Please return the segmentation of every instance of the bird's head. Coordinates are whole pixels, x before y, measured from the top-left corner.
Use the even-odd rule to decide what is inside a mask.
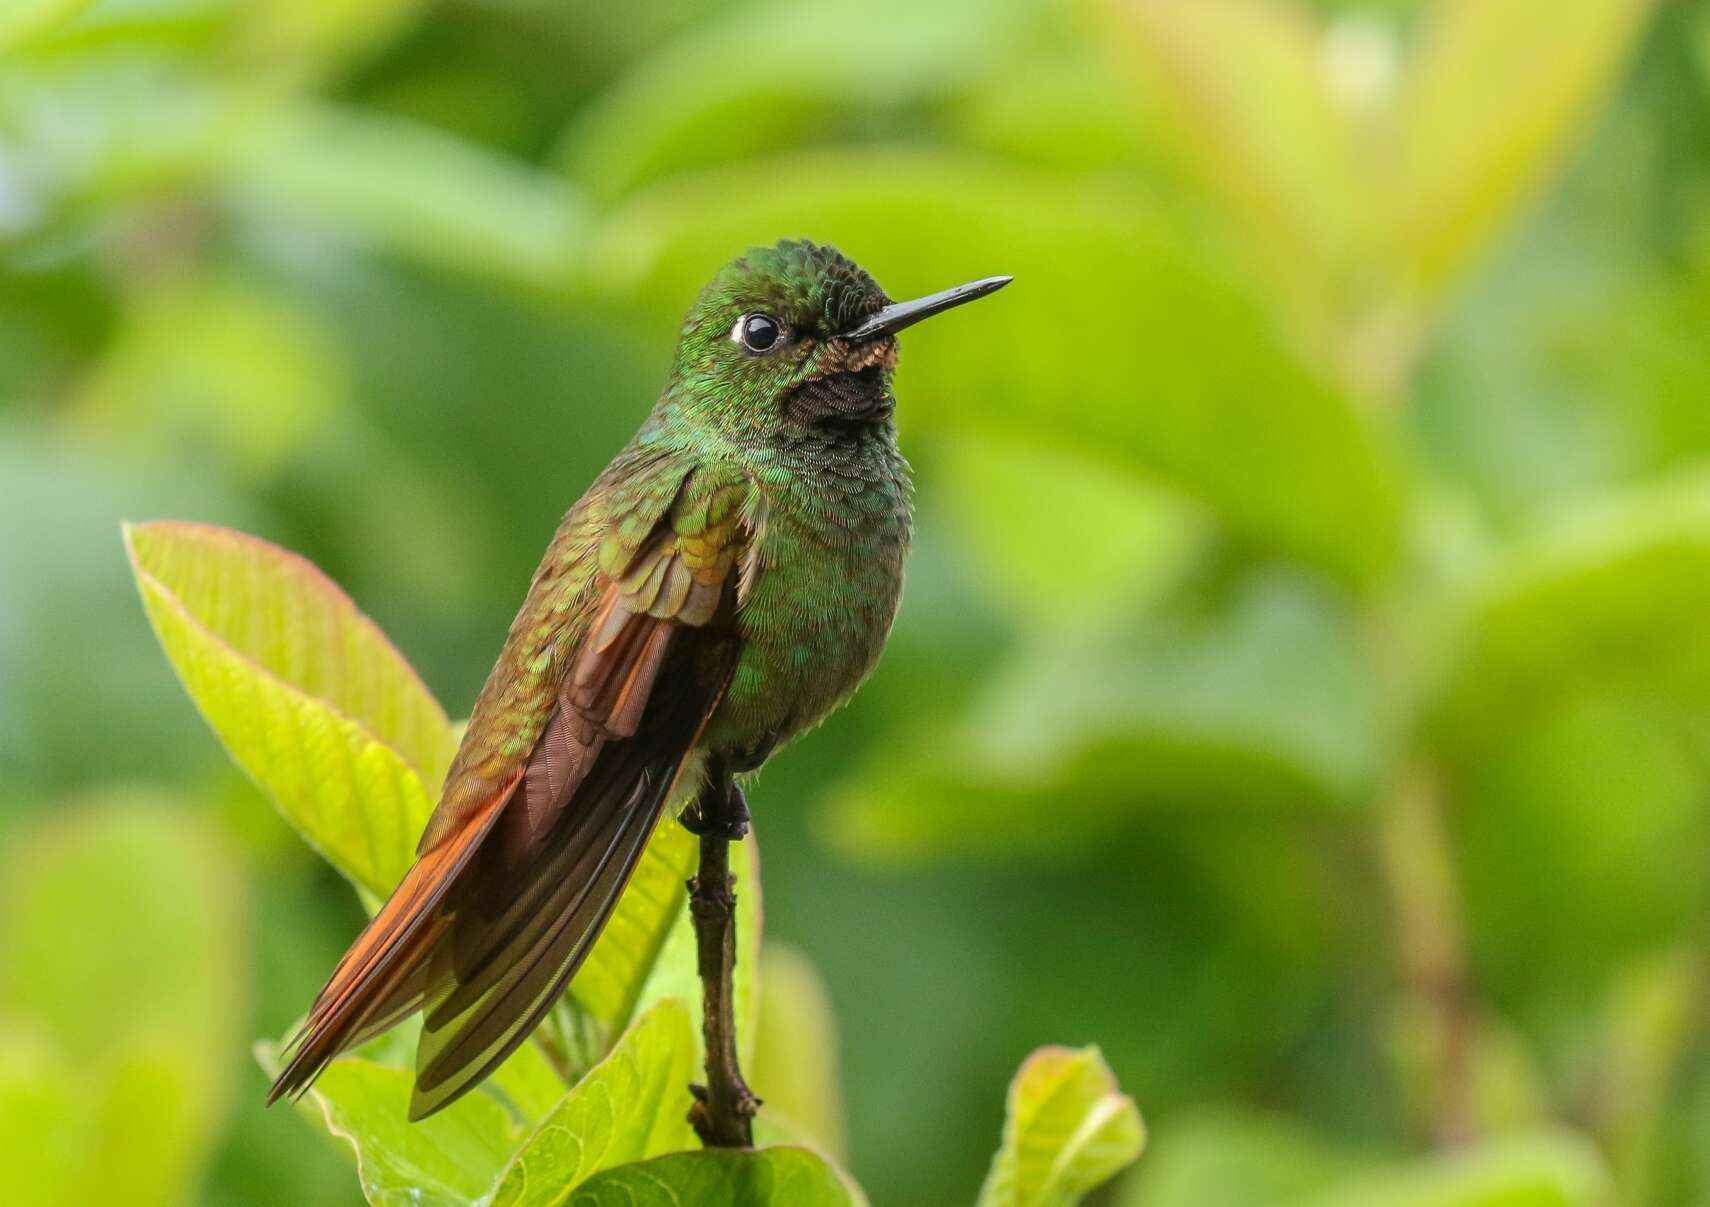
[[[796,240],[753,250],[724,267],[707,286],[685,318],[668,393],[687,419],[714,425],[734,435],[766,435],[796,427],[832,424],[849,427],[888,421],[892,411],[891,374],[897,358],[897,333],[918,321],[990,293],[1008,283],[1009,277],[987,278],[904,303],[893,303],[869,273],[832,247]]]

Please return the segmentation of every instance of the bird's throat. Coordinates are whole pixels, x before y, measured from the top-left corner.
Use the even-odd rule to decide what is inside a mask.
[[[875,363],[857,370],[832,373],[806,381],[786,395],[784,405],[785,418],[791,422],[810,427],[828,424],[843,426],[883,422],[889,419],[894,409],[894,396],[891,390],[888,370],[883,364]]]

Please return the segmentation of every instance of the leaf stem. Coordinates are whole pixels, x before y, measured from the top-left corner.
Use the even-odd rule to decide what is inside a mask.
[[[1468,977],[1466,952],[1453,862],[1439,786],[1433,770],[1416,762],[1400,771],[1380,819],[1382,855],[1395,911],[1402,975],[1407,988],[1427,1009],[1432,1023],[1434,1064],[1430,1077],[1428,1108],[1433,1141],[1446,1148],[1472,1140],[1476,1127],[1473,1099],[1473,1058],[1477,1035],[1477,1012]]]
[[[714,762],[708,782],[684,823],[701,837],[698,873],[688,881],[690,910],[696,932],[698,973],[702,983],[706,1084],[691,1087],[696,1099],[688,1119],[705,1147],[752,1148],[752,1119],[761,1104],[742,1078],[738,1055],[733,973],[736,959],[735,890],[729,862],[729,845],[748,830],[748,812],[741,792],[721,763]]]
[[[1432,1141],[1439,1147],[1455,1147],[1473,1138],[1477,1128],[1474,1076],[1481,1010],[1471,982],[1456,868],[1440,774],[1418,732],[1420,652],[1415,648],[1416,635],[1394,597],[1372,601],[1361,613],[1361,627],[1391,729],[1392,766],[1381,788],[1374,855],[1390,900],[1402,987],[1410,1000],[1423,1008],[1431,1034],[1423,1104]]]

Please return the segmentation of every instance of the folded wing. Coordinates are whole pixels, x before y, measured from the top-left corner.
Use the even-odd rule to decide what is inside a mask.
[[[739,582],[756,564],[748,537],[749,485],[697,475],[685,478],[653,524],[638,524],[635,514],[612,516],[590,587],[592,606],[579,639],[562,659],[548,718],[524,754],[461,777],[455,767],[415,865],[343,959],[314,1005],[269,1098],[302,1092],[335,1056],[420,1009],[424,1011],[412,1119],[437,1111],[476,1084],[528,1037],[573,976],[604,926],[729,683],[740,649],[733,618]],[[509,644],[527,640],[528,626],[518,622]]]

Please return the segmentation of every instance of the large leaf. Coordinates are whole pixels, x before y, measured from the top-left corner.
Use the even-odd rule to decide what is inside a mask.
[[[1161,804],[1294,810],[1347,807],[1360,801],[1376,773],[1381,750],[1373,684],[1344,618],[1320,593],[1286,578],[1260,577],[1203,612],[1159,616],[1033,641],[1003,669],[957,725],[884,748],[829,797],[828,822],[838,843],[854,854],[883,861],[906,861],[947,851],[1037,849],[1041,843],[1073,847],[1123,824],[1125,809]]]
[[[1469,936],[1482,984],[1535,1006],[1542,997],[1581,1016],[1622,962],[1687,938],[1705,897],[1695,855],[1704,840],[1702,722],[1710,707],[1710,620],[1702,604],[1710,588],[1710,479],[1699,473],[1584,509],[1498,559],[1473,585],[1443,657],[1444,679],[1430,711],[1433,733],[1463,804],[1453,817],[1460,880],[1468,903]]]
[[[259,128],[233,162],[232,187],[247,204],[267,212],[307,216],[432,264],[533,290],[555,293],[567,289],[581,249],[584,223],[572,192],[558,179],[423,126],[352,109],[295,110],[290,117]]]
[[[0,1159],[5,1162],[8,1198],[21,1204],[54,1207],[71,1202],[84,1139],[81,1126],[88,1107],[79,1102],[77,1078],[32,1027],[0,1024]]]
[[[1116,1200],[1125,1207],[1307,1207],[1358,1168],[1348,1156],[1336,1152],[1323,1138],[1282,1119],[1222,1111],[1176,1119],[1148,1150],[1146,1158]]]
[[[1133,1101],[1118,1091],[1116,1082],[1096,1046],[1078,1050],[1048,1046],[1035,1052],[1023,1064],[1010,1088],[1003,1142],[980,1194],[977,1207],[1069,1207],[1137,1159],[1144,1145],[1144,1127]]]
[[[0,1114],[28,1113],[27,1126],[13,1134],[0,1125],[0,1148],[7,1148],[8,1184],[60,1186],[62,1194],[18,1201],[51,1203],[116,1202],[162,1207],[185,1200],[209,1155],[232,1088],[229,1054],[238,1042],[243,972],[239,943],[242,903],[234,873],[217,841],[174,800],[128,794],[90,803],[20,837],[0,869]]]
[[[1431,6],[1419,53],[1409,72],[1402,105],[1399,170],[1395,198],[1401,267],[1411,285],[1427,303],[1448,290],[1504,229],[1554,170],[1625,63],[1636,36],[1652,6],[1649,0],[1444,0]]]
[[[1600,1207],[1611,1200],[1608,1176],[1591,1146],[1575,1137],[1543,1135],[1499,1140],[1390,1172],[1353,1179],[1349,1184],[1313,1201],[1313,1207]]]
[[[126,528],[126,542],[146,609],[166,652],[194,701],[235,758],[312,845],[359,888],[381,897],[404,875],[433,802],[423,784],[439,782],[454,750],[453,734],[442,710],[401,656],[342,592],[308,562],[265,542],[215,527],[159,521]]]
[[[898,390],[904,427],[971,428],[1080,449],[1120,466],[1148,468],[1205,500],[1228,523],[1257,541],[1359,581],[1385,566],[1394,547],[1399,502],[1393,450],[1326,374],[1309,365],[1273,326],[1262,296],[1208,248],[1125,190],[1064,183],[980,161],[897,151],[804,155],[680,180],[637,197],[602,229],[594,271],[608,289],[647,301],[663,330],[675,323],[708,274],[765,233],[801,233],[836,244],[870,269],[894,296],[909,296],[990,272],[1012,272],[1017,282],[1002,294],[907,333]]]
[[[1522,1135],[1483,1143],[1448,1155],[1378,1164],[1370,1153],[1338,1149],[1326,1139],[1279,1120],[1224,1115],[1186,1122],[1160,1143],[1121,1201],[1125,1207],[1522,1207],[1600,1207],[1609,1202],[1609,1181],[1594,1152],[1580,1139],[1562,1135]]]
[[[1434,710],[1439,733],[1464,760],[1498,748],[1520,727],[1591,691],[1616,692],[1655,704],[1696,710],[1710,704],[1710,617],[1702,603],[1710,589],[1710,478],[1698,473],[1580,511],[1491,566],[1467,595]]]
[[[260,0],[242,7],[240,38],[246,49],[265,54],[275,63],[297,59],[311,71],[324,72],[384,41],[425,5],[422,0]]]
[[[330,1135],[351,1146],[365,1197],[375,1207],[465,1207],[485,1196],[521,1138],[521,1130],[498,1102],[484,1094],[469,1094],[424,1121],[411,1123],[408,1117],[414,1076],[408,1069],[383,1065],[360,1057],[343,1057],[330,1064],[303,1101],[303,1109]],[[278,1069],[278,1049],[263,1044],[256,1050],[261,1063],[270,1073]]]
[[[1585,1015],[1624,963],[1670,944],[1691,941],[1710,892],[1701,874],[1702,851],[1710,830],[1704,807],[1704,768],[1698,716],[1627,698],[1617,691],[1567,701],[1509,729],[1503,739],[1457,777],[1452,831],[1458,879],[1477,982],[1506,1002],[1535,1005],[1545,997],[1555,1010]]]
[[[864,1201],[825,1160],[803,1148],[779,1147],[752,1151],[716,1150],[671,1155],[610,1170],[582,1185],[569,1201],[569,1207],[698,1207],[703,1204],[717,1204],[721,1207],[852,1207]]]
[[[844,1123],[837,1060],[838,1045],[835,1020],[827,989],[813,965],[796,948],[769,942],[761,954],[759,974],[759,1011],[754,1062],[748,1076],[755,1086],[763,1087],[766,1113],[833,1156],[841,1158],[844,1152]]]
[[[1136,68],[1183,155],[1215,204],[1231,216],[1254,249],[1298,300],[1322,307],[1335,300],[1332,290],[1351,281],[1359,252],[1369,244],[1376,218],[1372,176],[1362,156],[1358,127],[1333,91],[1318,28],[1293,6],[1262,0],[1130,0],[1113,6],[1125,59]]]
[[[626,1032],[611,1053],[568,1093],[506,1165],[492,1197],[493,1207],[555,1207],[568,1201],[572,1191],[594,1175],[609,1168],[693,1147],[696,1139],[687,1121],[688,1087],[694,1075],[696,1046],[685,1004],[670,998],[655,1006]]]
[[[674,172],[731,162],[796,145],[825,141],[952,93],[1016,43],[1037,0],[944,0],[927,6],[907,0],[874,0],[862,20],[853,22],[838,8],[774,0],[740,6],[719,18],[702,23],[623,77],[618,86],[577,116],[562,153],[568,172],[581,187],[610,199]]]
[[[1023,440],[995,438],[976,430],[946,432],[929,449],[933,486],[944,492],[952,518],[960,522],[960,545],[995,603],[1025,631],[1083,628],[1134,614],[1184,570],[1191,556],[1202,548],[1207,528],[1203,515],[1174,493],[1096,458]]]
[[[173,280],[135,300],[128,312],[125,327],[82,392],[74,417],[78,428],[137,457],[171,458],[186,446],[217,449],[226,459],[260,476],[274,471],[324,432],[326,421],[345,394],[341,366],[329,332],[305,309],[237,279]]]
[[[10,0],[0,13],[0,51],[8,50],[26,41],[32,36],[69,21],[94,0]]]

